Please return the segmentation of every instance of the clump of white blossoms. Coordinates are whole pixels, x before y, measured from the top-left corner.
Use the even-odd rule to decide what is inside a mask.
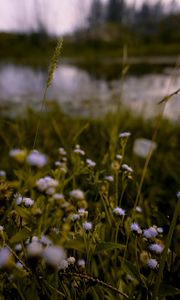
[[[117,154],[116,157],[116,159],[121,160],[122,160],[123,156],[119,154]]]
[[[43,249],[42,244],[36,241],[33,241],[27,245],[27,255],[30,257],[40,257],[42,255]]]
[[[143,233],[142,232],[142,230],[141,229],[137,223],[133,222],[130,226],[131,231],[136,232],[139,234]]]
[[[4,268],[9,266],[9,265],[12,260],[12,255],[10,251],[7,247],[3,247],[5,248],[1,248],[0,251],[0,269]]]
[[[159,254],[163,252],[164,248],[162,245],[156,243],[152,243],[154,244],[149,245],[149,250],[151,250],[151,251],[156,253]]]
[[[133,169],[129,166],[127,164],[123,164],[122,167],[122,169],[130,173],[134,172],[133,171]]]
[[[65,259],[63,259],[58,266],[59,271],[60,270],[64,270],[68,268],[69,264],[67,260]]]
[[[6,177],[6,172],[4,170],[0,170],[0,177]]]
[[[162,234],[164,231],[162,227],[157,227],[157,232],[160,234]]]
[[[57,193],[53,194],[53,199],[56,200],[60,200],[64,199],[64,195],[60,193]]]
[[[14,148],[15,149],[11,149],[9,153],[9,155],[19,162],[24,162],[25,159],[27,154],[26,150]]]
[[[86,231],[90,231],[92,228],[92,223],[90,222],[84,222],[82,225],[83,229]]]
[[[180,191],[178,191],[177,194],[177,198],[180,198]]]
[[[19,251],[18,252],[22,250],[22,245],[19,243],[15,245],[15,251]]]
[[[117,207],[113,209],[113,214],[120,216],[124,216],[125,214],[125,210],[119,207]]]
[[[57,150],[59,150],[59,154],[63,156],[67,156],[65,155],[67,154],[64,148],[62,147],[61,147]]]
[[[119,137],[122,138],[127,138],[132,134],[129,132],[123,132],[119,134]]]
[[[106,180],[110,182],[113,182],[114,181],[114,177],[110,175],[108,176],[106,176],[105,179]]]
[[[16,205],[20,205],[23,201],[23,196],[22,195],[18,193],[18,194],[13,195],[15,196]]]
[[[141,213],[142,212],[142,208],[140,206],[136,206],[136,209],[135,207],[136,212]]]
[[[151,258],[147,260],[147,266],[151,269],[156,269],[158,267],[158,263],[156,259],[153,259]]]
[[[143,236],[146,238],[155,238],[158,234],[157,229],[152,226],[153,227],[149,227],[149,228],[144,230],[143,232]]]
[[[70,196],[74,199],[80,200],[84,200],[85,198],[84,192],[82,190],[78,189],[75,189],[70,192]]]
[[[34,202],[35,201],[30,198],[24,197],[23,198],[23,202],[26,207],[30,207],[33,206]]]
[[[80,267],[84,268],[85,266],[85,260],[84,259],[80,259],[77,261],[77,265]]]
[[[39,168],[40,168],[44,167],[47,163],[47,156],[44,154],[43,154],[36,150],[32,150],[34,151],[31,151],[29,155],[27,157],[27,161],[31,166],[35,166]]]
[[[70,257],[67,259],[68,265],[74,265],[76,261],[75,257]]]
[[[26,207],[30,207],[33,206],[34,202],[34,200],[30,198],[26,197],[24,197],[20,194],[15,194],[15,197],[16,205],[24,204]]]
[[[63,267],[62,266],[65,259],[66,261],[66,253],[64,249],[62,247],[58,246],[50,246],[46,248],[45,248],[42,255],[46,263],[55,268]]]
[[[76,148],[72,151],[75,153],[79,154],[83,156],[85,155],[85,151],[81,149],[79,145],[78,144],[74,147]]]
[[[69,217],[71,221],[75,222],[76,221],[80,219],[80,215],[78,214],[71,214]]]
[[[90,159],[86,159],[86,164],[87,162],[88,167],[95,167],[96,165],[96,163]]]
[[[44,192],[44,190],[47,194],[49,191],[53,192],[51,191],[56,191],[53,188],[57,187],[59,183],[58,182],[58,181],[54,179],[49,176],[45,176],[47,177],[41,178],[40,179],[36,181],[36,185],[39,190],[40,191]],[[50,188],[51,190],[49,190]]]
[[[88,215],[88,211],[83,208],[79,208],[78,211],[79,216],[82,217],[87,217]]]

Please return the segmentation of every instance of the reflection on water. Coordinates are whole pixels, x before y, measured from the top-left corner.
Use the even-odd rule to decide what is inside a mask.
[[[70,65],[60,65],[56,70],[54,74],[54,78],[51,86],[48,91],[47,96],[47,100],[57,100],[60,104],[63,111],[71,114],[88,115],[92,116],[96,115],[100,115],[115,107],[114,103],[123,103],[132,108],[134,112],[142,113],[145,115],[151,115],[158,112],[160,107],[157,104],[164,96],[180,88],[180,76],[173,75],[168,70],[161,74],[152,74],[139,77],[129,75],[125,80],[113,80],[109,82],[101,79],[92,78],[87,72]],[[46,78],[47,74],[41,70],[34,70],[28,67],[10,65],[1,65],[0,70],[0,103],[1,109],[10,107],[14,114],[20,113],[25,107],[30,106],[39,109],[44,90]],[[165,114],[169,119],[178,120],[180,113],[180,106],[179,101],[180,95],[176,95],[167,105]]]

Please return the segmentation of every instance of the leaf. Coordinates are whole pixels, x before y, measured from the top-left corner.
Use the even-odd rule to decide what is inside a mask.
[[[26,239],[29,235],[30,231],[30,229],[26,228],[21,229],[23,230],[18,231],[15,235],[10,238],[10,243],[17,243],[21,242],[21,241]]]
[[[70,240],[66,242],[65,241],[64,247],[67,249],[73,249],[81,252],[85,252],[85,247],[83,239],[80,238],[75,240]]]
[[[161,284],[159,290],[159,296],[162,297],[171,296],[180,294],[180,289],[174,287],[170,285],[165,284]]]
[[[121,249],[121,250],[125,248],[125,245],[119,244],[120,243],[106,242],[101,242],[97,244],[95,251],[95,253],[100,253],[106,251],[108,251],[116,249]]]
[[[27,208],[24,208],[17,206],[16,209],[17,212],[24,220],[29,221],[32,219],[32,215],[30,211],[29,212]]]
[[[127,272],[131,274],[129,275],[131,275],[137,280],[139,281],[137,282],[143,282],[145,285],[145,277],[141,274],[136,266],[130,262],[126,260],[124,262],[124,266]]]

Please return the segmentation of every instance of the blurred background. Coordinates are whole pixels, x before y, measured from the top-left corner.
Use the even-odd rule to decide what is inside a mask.
[[[48,66],[58,39],[63,38],[63,49],[59,63],[55,71],[53,81],[47,95],[48,101],[57,101],[64,112],[74,115],[93,116],[99,116],[119,105],[124,105],[141,114],[145,117],[159,113],[157,103],[166,95],[180,88],[180,63],[179,59],[180,49],[180,0],[64,0],[0,0],[0,102],[1,114],[18,115],[30,106],[38,110],[42,99],[47,75]],[[179,96],[175,95],[166,107],[165,116],[177,123],[180,115]]]

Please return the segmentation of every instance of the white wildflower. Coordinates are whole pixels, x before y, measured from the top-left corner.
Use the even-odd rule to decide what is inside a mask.
[[[135,140],[133,147],[133,153],[140,157],[145,158],[147,157],[150,151],[154,151],[157,147],[157,144],[154,142],[153,142],[150,140],[142,138],[139,138]]]
[[[149,249],[154,252],[158,254],[162,253],[164,248],[162,245],[155,243],[150,245],[149,244]]]
[[[54,187],[50,187],[46,190],[46,194],[50,196],[54,194],[55,192],[55,188]]]
[[[38,242],[34,242],[36,241],[29,243],[27,246],[27,255],[30,257],[40,257],[42,255],[43,249],[42,244],[41,244]]]
[[[85,260],[83,259],[79,259],[77,262],[78,266],[84,268],[85,266]]]
[[[0,232],[4,231],[4,226],[0,226]]]
[[[57,193],[53,194],[53,199],[56,200],[60,200],[64,199],[64,195],[60,193]]]
[[[30,153],[27,157],[27,161],[31,166],[35,166],[39,168],[40,168],[44,167],[47,163],[47,157],[46,155],[41,153],[36,150],[35,150],[31,152]]]
[[[105,179],[106,180],[110,182],[113,182],[114,181],[114,177],[110,175],[108,176],[106,176]]]
[[[47,177],[41,178],[40,179],[36,181],[36,185],[39,190],[42,191],[46,191],[50,188],[54,188],[58,186],[58,181],[54,179],[49,176],[45,176]]]
[[[136,209],[135,207],[136,212],[141,213],[142,212],[142,208],[140,206],[136,206]]]
[[[119,207],[117,207],[113,209],[113,213],[116,215],[120,216],[124,216],[125,214],[125,210]]]
[[[84,230],[89,231],[92,229],[92,223],[90,222],[84,222],[82,225]]]
[[[37,236],[33,236],[31,240],[33,242],[39,242],[39,238]]]
[[[25,159],[27,154],[26,150],[20,149],[12,149],[11,151],[10,149],[9,155],[19,162],[24,162]]]
[[[75,189],[71,191],[70,194],[71,197],[78,200],[82,200],[85,199],[85,196],[83,191],[79,189]]]
[[[116,159],[121,160],[122,160],[123,156],[119,154],[117,154],[116,157]]]
[[[16,267],[20,269],[24,268],[23,267],[22,263],[18,261],[17,263],[16,261]]]
[[[177,198],[180,198],[180,191],[178,191],[177,194]]]
[[[157,232],[160,234],[164,232],[162,231],[164,231],[162,227],[157,227]]]
[[[80,148],[80,145],[77,144],[75,147],[74,152],[75,153],[79,154],[83,156],[85,155],[85,151]]]
[[[43,253],[43,257],[46,263],[52,266],[53,267],[58,268],[61,264],[66,258],[66,254],[63,248],[59,246],[50,246],[44,250]]]
[[[6,177],[6,172],[4,170],[0,170],[0,177]]]
[[[74,265],[76,261],[75,257],[70,257],[67,259],[68,265]]]
[[[63,259],[58,266],[59,271],[60,270],[64,270],[67,269],[69,265],[67,260],[65,259]]]
[[[22,250],[22,245],[19,243],[15,245],[15,251],[19,251],[18,252]]]
[[[88,211],[83,208],[79,208],[78,211],[79,216],[81,217],[88,216]]]
[[[70,217],[70,219],[74,222],[80,219],[80,215],[78,214],[71,214]]]
[[[149,268],[154,269],[158,267],[158,263],[156,259],[153,259],[151,258],[147,260],[147,264]]]
[[[122,170],[123,169],[128,172],[131,173],[133,172],[133,169],[129,166],[127,164],[123,164],[122,166]]]
[[[89,167],[95,167],[96,165],[96,163],[90,159],[86,159],[86,162]]]
[[[10,251],[7,247],[3,247],[5,248],[1,248],[0,251],[0,269],[5,267],[9,265],[9,264],[12,259],[12,255]]]
[[[123,132],[119,134],[119,137],[122,138],[126,138],[130,136],[132,134],[129,132]]]
[[[142,231],[138,224],[134,222],[135,223],[133,223],[130,225],[131,231],[136,232],[139,234],[143,233],[142,232]]]
[[[23,201],[23,196],[20,194],[16,194],[15,197],[16,205],[20,205]]]
[[[33,206],[34,202],[35,201],[30,198],[24,197],[23,198],[23,202],[26,207],[30,207]]]
[[[51,246],[52,245],[52,241],[44,235],[42,235],[39,240],[42,245],[45,246]]]
[[[143,236],[146,238],[155,238],[158,234],[157,230],[153,227],[149,227],[149,228],[144,230],[143,232]]]
[[[65,156],[67,154],[64,148],[62,147],[61,147],[57,150],[59,150],[59,154],[63,156]]]

